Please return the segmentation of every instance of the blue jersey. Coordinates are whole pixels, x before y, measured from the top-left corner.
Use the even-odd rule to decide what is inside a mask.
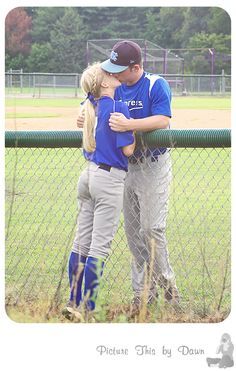
[[[129,109],[130,114],[131,118],[136,119],[146,118],[150,116],[157,115],[162,115],[166,116],[171,117],[171,91],[169,85],[166,80],[158,75],[144,72],[142,76],[138,81],[138,82],[131,86],[124,84],[117,88],[115,92],[115,99],[126,103]],[[166,148],[159,148],[157,149],[147,149],[141,153],[140,151],[135,151],[134,156],[139,158],[141,155],[150,156],[158,156],[158,154],[166,152]]]
[[[105,96],[100,98],[98,102],[97,117],[97,122],[95,126],[95,133],[96,148],[93,153],[89,153],[84,150],[85,158],[98,164],[106,164],[113,167],[127,171],[128,169],[128,158],[123,154],[122,147],[126,146],[133,143],[134,139],[132,131],[129,131],[121,133],[112,131],[109,125],[109,120],[111,112],[119,112],[123,114],[128,118],[130,118],[129,110],[125,103],[116,101],[109,97]]]

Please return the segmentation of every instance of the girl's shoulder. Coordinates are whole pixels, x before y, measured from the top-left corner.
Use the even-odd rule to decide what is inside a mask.
[[[127,104],[125,102],[118,100],[113,101],[115,102],[116,112],[117,110],[118,109],[123,110],[124,108],[125,110],[128,109]]]
[[[118,112],[122,113],[127,117],[131,116],[129,114],[129,110],[127,104],[124,102],[116,100],[117,101],[113,101],[115,102],[114,112]]]

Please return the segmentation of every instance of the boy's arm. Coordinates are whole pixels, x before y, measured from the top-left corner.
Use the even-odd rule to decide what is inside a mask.
[[[148,116],[150,117],[139,119],[127,119],[123,114],[118,112],[113,112],[110,117],[109,124],[112,130],[119,132],[123,132],[131,130],[134,131],[151,131],[157,129],[164,129],[169,126],[170,119],[168,116],[160,115]]]

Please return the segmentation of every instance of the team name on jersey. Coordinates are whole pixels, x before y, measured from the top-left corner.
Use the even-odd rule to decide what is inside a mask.
[[[143,107],[143,102],[140,100],[131,100],[129,101],[125,101],[125,102],[127,105],[129,109],[129,110],[136,109],[142,109]]]

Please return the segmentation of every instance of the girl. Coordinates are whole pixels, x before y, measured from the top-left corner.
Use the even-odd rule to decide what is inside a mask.
[[[207,362],[209,367],[212,365],[218,365],[219,368],[224,368],[233,367],[234,365],[233,355],[234,347],[232,343],[231,338],[229,334],[226,333],[222,335],[220,344],[217,349],[217,354],[223,353],[222,354],[222,358],[207,358]]]
[[[81,310],[82,303],[86,314],[90,314],[94,310],[97,296],[99,283],[103,270],[105,261],[109,254],[110,246],[117,229],[123,202],[124,182],[128,168],[128,157],[133,154],[135,143],[133,132],[116,133],[109,128],[110,113],[121,112],[129,119],[129,110],[125,103],[114,100],[114,93],[116,88],[121,85],[118,79],[102,70],[99,64],[95,64],[84,71],[81,78],[81,88],[88,96],[81,106],[85,119],[84,123],[83,140],[84,156],[89,161],[88,166],[81,174],[78,185],[79,214],[76,234],[69,262],[70,301],[62,313],[69,319],[76,317],[78,321],[83,321]],[[82,296],[82,285],[84,281],[84,292]]]

